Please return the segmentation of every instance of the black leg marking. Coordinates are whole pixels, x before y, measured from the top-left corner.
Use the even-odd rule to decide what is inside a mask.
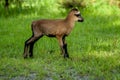
[[[29,56],[29,57],[33,57],[33,52],[34,42],[30,44]]]
[[[29,44],[26,43],[33,37],[29,38],[26,42],[25,40],[24,52],[23,54],[24,58],[27,58],[28,56],[28,50]]]
[[[63,48],[65,53],[64,54],[64,58],[69,58],[69,55],[67,49],[67,43],[65,41],[65,37],[64,35],[62,39],[63,43]]]
[[[67,51],[67,43],[66,45],[65,43],[63,47],[65,51],[64,58],[69,58],[69,55]]]

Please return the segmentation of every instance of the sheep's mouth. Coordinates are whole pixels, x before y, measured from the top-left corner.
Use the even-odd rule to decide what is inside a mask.
[[[78,22],[83,22],[85,20],[83,19],[78,19]]]

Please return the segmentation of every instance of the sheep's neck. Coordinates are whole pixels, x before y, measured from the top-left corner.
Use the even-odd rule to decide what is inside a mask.
[[[75,22],[69,14],[65,20],[65,22],[66,22],[68,27],[71,28],[73,28],[75,23]]]
[[[67,30],[67,35],[71,32],[74,26],[75,22],[72,18],[73,17],[68,16],[65,20],[65,22]]]

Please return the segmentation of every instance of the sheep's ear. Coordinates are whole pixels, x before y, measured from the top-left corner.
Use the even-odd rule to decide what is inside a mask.
[[[74,11],[78,11],[78,8],[76,7],[74,7],[70,10]]]
[[[70,11],[78,11],[78,9],[74,8]]]

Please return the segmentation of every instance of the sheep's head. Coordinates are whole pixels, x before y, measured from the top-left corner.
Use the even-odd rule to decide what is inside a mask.
[[[81,22],[85,21],[84,20],[81,15],[79,10],[75,8],[71,10],[70,13],[72,14],[72,18],[76,21]]]

